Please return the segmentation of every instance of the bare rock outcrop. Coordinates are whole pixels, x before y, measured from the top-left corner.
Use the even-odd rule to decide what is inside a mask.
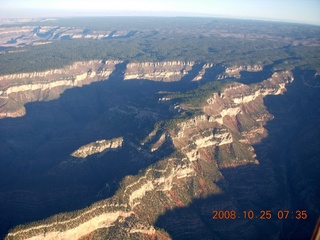
[[[62,92],[70,88],[83,86],[94,82],[107,80],[112,72],[115,70],[115,66],[122,62],[115,60],[104,61],[98,60],[76,62],[61,69],[55,69],[39,72],[35,72],[19,73],[0,76],[0,118],[11,117],[17,117],[25,115],[26,112],[24,106],[25,103],[40,101],[46,101],[58,98]],[[169,61],[167,62],[158,62],[154,63],[150,62],[132,63],[128,64],[124,74],[124,80],[137,79],[146,79],[156,81],[162,81],[167,82],[174,81],[178,81],[189,72],[194,64],[194,62]]]
[[[240,72],[242,71],[255,72],[259,72],[263,70],[263,66],[259,64],[256,64],[252,65],[243,65],[237,66],[239,65],[231,66],[226,68],[224,73],[218,76],[218,79],[223,79],[229,77],[240,78],[241,76]]]
[[[286,84],[293,80],[291,72],[275,73],[272,78],[268,79],[261,83],[249,86],[238,83],[232,83],[228,85],[219,93],[214,93],[202,108],[203,114],[192,117],[177,124],[166,132],[159,135],[159,139],[155,142],[153,151],[157,151],[157,147],[166,139],[171,139],[174,146],[179,154],[168,157],[152,165],[136,176],[127,176],[114,196],[75,213],[57,215],[41,222],[17,227],[8,234],[6,239],[51,239],[56,238],[63,239],[96,238],[103,231],[105,237],[113,239],[121,228],[121,235],[129,239],[138,233],[140,238],[158,237],[162,239],[169,239],[168,235],[153,226],[160,215],[179,207],[187,207],[193,200],[222,193],[222,189],[216,183],[223,180],[222,169],[232,168],[250,163],[258,164],[254,151],[251,144],[259,141],[267,135],[263,125],[272,117],[263,106],[263,97],[267,95],[282,94],[285,90]],[[217,229],[220,233],[241,231],[241,235],[245,233],[247,228],[254,228],[258,229],[259,225],[252,225],[252,221],[233,221],[226,229],[221,220],[217,225]],[[243,193],[241,201],[249,202],[258,197],[254,193],[252,184],[245,185],[234,188],[231,183],[230,190]],[[255,174],[244,170],[239,170],[238,175],[229,177],[233,181],[237,181],[238,176]],[[146,142],[155,137],[160,130],[156,129],[146,138]],[[228,207],[234,209],[234,199],[223,203]],[[255,184],[268,185],[267,180],[260,180]],[[94,152],[99,148],[82,147]],[[204,209],[199,210],[205,212],[207,207],[203,205]],[[87,156],[86,150],[84,152],[81,156]],[[273,190],[266,188],[267,192]],[[112,144],[106,144],[110,148]]]
[[[112,61],[90,60],[92,61],[76,62],[61,69],[54,69],[40,72],[20,73],[6,75],[0,76],[0,100],[1,104],[0,109],[0,118],[9,117],[16,117],[23,116],[25,113],[24,104],[29,102],[50,100],[60,97],[58,96],[68,88],[79,87],[89,84],[93,82],[107,80],[112,72],[114,71],[115,67],[120,61],[110,60]]]
[[[192,81],[197,81],[201,80],[203,76],[205,73],[206,69],[211,68],[214,66],[213,63],[206,63],[206,65],[205,63],[199,73]]]
[[[115,37],[129,36],[127,35],[133,32],[129,31],[113,31],[109,30],[101,31],[86,31],[86,29],[81,27],[77,27],[51,26],[26,26],[20,27],[13,26],[9,27],[0,27],[0,47],[20,47],[30,45],[35,45],[48,44],[58,40],[67,39],[94,39],[98,40]]]
[[[85,158],[88,156],[99,153],[100,154],[102,154],[107,151],[113,151],[118,149],[122,147],[123,142],[123,138],[121,137],[119,138],[117,138],[109,140],[98,140],[94,142],[87,144],[81,147],[72,153],[71,156],[78,158]]]
[[[146,79],[150,80],[167,82],[176,81],[180,81],[182,77],[186,75],[191,69],[194,64],[194,62],[170,61],[165,62],[152,62],[132,63],[128,63],[127,68],[124,78],[125,80],[136,79]]]

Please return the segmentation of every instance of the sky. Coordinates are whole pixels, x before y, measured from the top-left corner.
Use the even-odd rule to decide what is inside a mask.
[[[0,18],[53,17],[88,16],[198,16],[221,17],[270,20],[303,23],[308,23],[320,25],[320,0],[0,0]]]

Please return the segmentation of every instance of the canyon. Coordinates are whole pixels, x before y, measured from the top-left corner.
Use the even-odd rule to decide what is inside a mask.
[[[67,89],[81,86],[100,81],[106,81],[115,69],[116,65],[121,64],[123,61],[115,60],[106,61],[104,60],[91,60],[84,62],[76,62],[71,65],[67,66],[62,69],[56,69],[39,72],[21,73],[5,75],[0,76],[0,118],[11,117],[18,117],[26,114],[24,104],[37,101],[49,101],[57,98]],[[163,62],[155,62],[127,63],[124,72],[124,80],[144,79],[165,82],[172,82],[179,81],[191,71],[195,63],[193,62],[169,61]],[[234,78],[240,78],[240,71],[255,72],[263,71],[261,65],[249,66],[236,66],[226,68],[224,73],[219,76],[219,79],[224,79],[229,77]],[[211,62],[207,64],[203,64],[199,72],[193,77],[192,81],[197,81],[201,80],[206,70],[215,67]]]
[[[212,18],[104,17],[9,19],[0,22],[0,239],[271,239],[310,239],[319,217],[320,193],[319,185],[320,153],[320,97],[319,26],[275,22]],[[288,217],[278,214],[289,210]]]
[[[23,105],[28,102],[41,101],[47,101],[60,97],[58,96],[68,88],[79,87],[94,82],[107,80],[114,70],[116,65],[122,62],[115,60],[108,61],[94,60],[83,62],[77,62],[62,69],[55,69],[42,72],[20,73],[0,76],[0,118],[9,117],[16,117],[25,115],[25,109]],[[137,79],[146,79],[165,82],[178,81],[192,69],[194,62],[189,62],[171,61],[173,62],[141,63],[131,63],[127,64],[124,76],[124,80]]]
[[[20,48],[29,45],[34,45],[34,46],[52,43],[54,41],[70,39],[93,39],[100,40],[114,38],[128,37],[133,35],[136,33],[133,31],[89,31],[83,28],[66,27],[52,26],[26,26],[22,27],[10,27],[12,28],[4,27],[0,27],[0,47],[4,48],[15,47]]]
[[[6,113],[7,109],[3,110],[4,126],[11,128],[20,124],[24,127],[27,116],[39,115],[51,122],[55,113],[43,115],[32,104],[42,104],[44,110],[59,111],[59,102],[76,101],[85,103],[85,109],[80,105],[67,111],[76,116],[69,122],[64,119],[66,126],[74,125],[75,130],[82,129],[78,135],[92,140],[76,141],[72,133],[61,133],[62,128],[57,126],[58,133],[53,138],[51,130],[39,131],[35,136],[47,135],[50,145],[60,147],[60,151],[66,152],[51,159],[51,166],[44,166],[44,173],[51,178],[65,178],[68,188],[79,188],[71,178],[79,179],[85,176],[105,174],[115,159],[120,166],[113,169],[125,171],[115,179],[121,183],[112,187],[113,181],[111,176],[103,188],[94,189],[104,196],[94,204],[73,212],[59,214],[43,220],[14,228],[7,234],[6,239],[83,239],[114,238],[118,236],[125,238],[159,239],[182,238],[209,238],[216,237],[220,239],[241,234],[247,238],[266,237],[275,239],[284,234],[290,234],[280,229],[288,229],[288,224],[278,221],[267,221],[242,219],[238,221],[212,220],[212,211],[226,209],[251,209],[258,211],[267,208],[276,209],[293,206],[290,200],[287,183],[277,180],[288,177],[285,170],[276,171],[276,167],[283,168],[283,162],[275,163],[263,155],[269,154],[265,147],[259,148],[260,144],[280,129],[267,129],[268,124],[274,117],[265,105],[265,99],[288,95],[286,90],[301,81],[299,75],[291,70],[273,72],[270,77],[260,82],[248,85],[238,82],[222,80],[218,76],[207,76],[208,69],[213,68],[213,64],[203,64],[194,71],[195,63],[187,62],[126,63],[113,61],[90,61],[88,65],[76,63],[63,70],[53,70],[46,73],[36,73],[8,75],[1,78],[2,83],[14,78],[14,84],[3,89],[3,96],[8,102],[15,96],[29,96],[19,102],[20,106],[28,102],[50,100],[39,97],[45,95],[40,91],[54,92],[56,100],[40,103],[27,103],[25,116]],[[226,81],[221,90],[211,92],[202,105],[195,107],[187,103],[179,102],[179,107],[173,98],[166,96],[166,92],[181,89],[181,85],[191,85],[214,77],[218,81]],[[66,79],[68,71],[83,76],[76,84],[57,85],[58,79],[63,75]],[[308,199],[307,208],[313,222],[317,210],[310,188],[303,196]],[[244,68],[249,71],[263,71],[262,67],[235,66],[232,71],[240,75]],[[3,147],[7,154],[13,154],[10,149],[23,149],[8,139]],[[180,116],[187,116],[169,125],[156,124],[159,120]],[[120,101],[117,97],[118,84],[129,98]],[[36,144],[39,153],[49,148],[32,140],[31,144]],[[70,156],[77,158],[86,158],[91,161],[70,161]],[[27,84],[32,77],[42,83],[34,85]],[[40,170],[29,164],[29,173]],[[138,168],[133,171],[126,170],[133,163]],[[92,96],[98,96],[101,102],[92,101]],[[90,104],[101,105],[105,106],[91,109]],[[60,192],[62,198],[67,199],[69,194]],[[230,74],[228,68],[219,74]],[[142,104],[148,96],[150,104]],[[106,73],[102,76],[97,73],[102,69]],[[103,168],[98,173],[95,164]],[[308,181],[301,177],[299,184]],[[123,81],[114,80],[122,75]],[[31,204],[26,211],[33,211]],[[147,124],[154,127],[141,128]],[[37,99],[34,88],[38,88]],[[268,229],[268,235],[261,229]],[[199,113],[193,115],[195,108]],[[15,198],[9,194],[6,198]],[[16,156],[14,161],[21,161]],[[65,93],[66,88],[79,87],[67,90]],[[76,75],[68,76],[77,79]],[[104,162],[99,159],[109,159]],[[17,208],[19,203],[13,203]],[[47,206],[51,203],[41,203]],[[83,189],[85,195],[89,193]]]
[[[93,60],[94,61],[77,62],[62,69],[55,69],[42,72],[22,73],[6,75],[0,77],[0,83],[1,89],[0,93],[1,103],[1,108],[0,117],[13,117],[22,116],[25,114],[25,110],[23,106],[27,102],[51,100],[58,97],[66,89],[73,87],[78,87],[97,81],[105,80],[113,72],[115,65],[119,63],[118,61],[113,61],[102,63],[101,61]]]

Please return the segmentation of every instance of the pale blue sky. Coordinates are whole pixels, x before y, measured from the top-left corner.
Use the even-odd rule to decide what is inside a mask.
[[[150,16],[154,15],[161,16],[202,16],[223,17],[279,20],[306,23],[311,23],[320,25],[320,0],[39,0],[0,0],[0,17],[49,17],[72,16],[99,16],[122,15],[137,15]]]

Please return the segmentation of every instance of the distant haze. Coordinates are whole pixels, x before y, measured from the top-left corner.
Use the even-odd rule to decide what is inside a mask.
[[[135,0],[112,0],[108,1],[104,0],[29,0],[0,0],[0,18],[35,17],[60,17],[83,16],[188,16],[221,17],[255,19],[304,23],[308,23],[320,25],[320,0],[191,0]]]

